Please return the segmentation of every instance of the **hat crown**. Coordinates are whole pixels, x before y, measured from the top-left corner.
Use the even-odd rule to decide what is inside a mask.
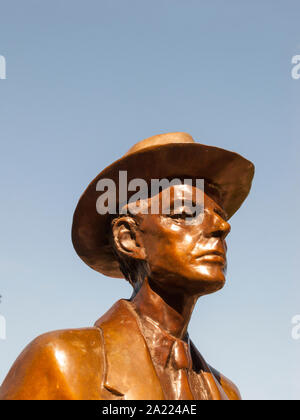
[[[183,132],[173,132],[171,133],[166,133],[153,136],[140,141],[130,148],[128,152],[124,156],[129,155],[137,152],[141,150],[147,149],[154,146],[161,146],[166,144],[179,143],[195,143],[193,137],[187,133]]]

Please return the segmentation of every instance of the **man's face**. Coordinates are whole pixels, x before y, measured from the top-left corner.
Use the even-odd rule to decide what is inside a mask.
[[[225,282],[226,260],[226,247],[225,238],[230,230],[230,225],[225,221],[226,216],[223,210],[214,200],[204,193],[204,212],[203,216],[192,221],[189,217],[193,212],[190,205],[177,205],[176,197],[181,194],[181,190],[185,189],[191,195],[193,204],[203,206],[203,202],[197,202],[197,188],[186,185],[170,187],[171,203],[171,213],[166,215],[162,208],[160,214],[139,214],[139,235],[146,254],[146,258],[150,269],[150,276],[151,280],[165,290],[171,288],[202,295],[214,292],[222,288]],[[147,204],[151,205],[152,200],[159,200],[162,205],[162,192],[159,195],[151,198]]]

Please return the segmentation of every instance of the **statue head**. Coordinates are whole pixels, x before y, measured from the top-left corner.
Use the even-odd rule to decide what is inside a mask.
[[[228,220],[239,208],[249,193],[254,172],[253,164],[238,154],[218,148],[197,143],[187,133],[171,133],[151,137],[136,144],[120,159],[102,171],[90,184],[81,197],[74,214],[72,233],[73,244],[80,257],[92,268],[111,277],[125,277],[137,292],[146,276],[155,285],[161,289],[168,290],[172,288],[199,296],[213,292],[222,288],[225,282],[226,264],[226,244],[225,239],[230,230]],[[99,190],[104,191],[103,182],[108,180],[106,198],[102,203],[109,202],[107,209],[114,211],[99,212],[96,204],[99,199]],[[150,187],[153,180],[176,179],[182,182],[172,183],[154,193]],[[137,194],[137,178],[141,181],[138,187],[146,187],[147,195]],[[170,198],[166,210],[164,199],[165,195]],[[126,182],[120,177],[120,173],[126,174]],[[116,202],[109,201],[114,195]],[[197,180],[203,181],[200,188]],[[182,201],[183,195],[189,199]]]

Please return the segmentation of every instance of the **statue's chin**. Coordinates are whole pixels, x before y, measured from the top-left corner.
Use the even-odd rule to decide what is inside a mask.
[[[200,295],[204,295],[209,294],[216,292],[224,287],[226,280],[224,271],[220,268],[213,268],[210,273],[207,269],[204,273],[198,271],[196,275],[189,277],[186,282],[186,287],[192,289],[190,290]]]
[[[199,291],[201,295],[205,295],[214,293],[220,290],[224,287],[225,283],[225,278],[223,281],[219,280],[211,281],[205,283],[205,285],[203,285],[201,289],[199,287]]]
[[[177,271],[158,270],[154,271],[150,270],[149,280],[152,285],[166,291],[177,290],[189,294],[204,295],[213,293],[223,288],[225,281],[225,270],[222,266],[215,264],[204,265],[196,267],[183,267],[185,268]]]

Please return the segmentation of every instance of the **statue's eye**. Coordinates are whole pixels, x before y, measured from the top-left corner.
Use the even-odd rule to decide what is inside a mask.
[[[177,220],[185,220],[187,218],[191,218],[195,216],[195,211],[194,213],[185,211],[183,211],[176,213],[176,212],[170,215],[171,218]]]
[[[172,214],[169,216],[173,219],[185,219],[186,217],[186,213],[174,213],[176,214]]]

